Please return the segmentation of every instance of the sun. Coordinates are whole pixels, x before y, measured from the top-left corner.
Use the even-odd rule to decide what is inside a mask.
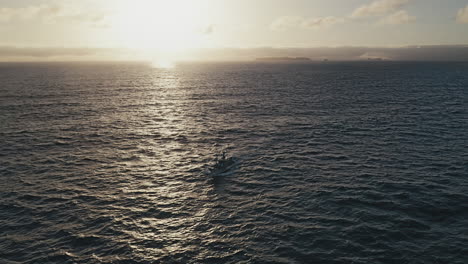
[[[173,60],[175,56],[188,50],[202,46],[206,39],[201,32],[201,28],[208,23],[206,18],[209,16],[207,12],[208,8],[206,1],[182,0],[117,0],[112,2],[115,9],[115,13],[111,22],[118,36],[121,46],[123,46],[134,49],[144,50],[156,57],[163,56],[163,61],[168,61]]]

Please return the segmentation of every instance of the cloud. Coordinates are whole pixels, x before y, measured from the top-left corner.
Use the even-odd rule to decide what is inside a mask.
[[[382,16],[394,11],[402,7],[411,1],[409,0],[377,0],[370,3],[371,4],[364,5],[355,9],[351,15],[352,18],[359,18],[377,16]]]
[[[412,16],[409,15],[408,12],[404,10],[401,10],[381,19],[379,23],[382,24],[396,25],[412,23],[412,22],[416,21],[416,17]]]
[[[105,20],[106,15],[95,12],[88,12],[76,8],[72,8],[71,5],[51,4],[43,4],[41,5],[11,8],[0,8],[0,22],[23,21],[39,20],[45,23],[59,23],[66,22],[85,23],[92,26],[101,27],[106,26]]]
[[[459,10],[457,14],[457,22],[460,23],[464,23],[462,24],[468,23],[468,4],[466,7]]]
[[[331,16],[315,18],[306,18],[299,16],[286,16],[280,17],[273,21],[270,26],[270,29],[274,31],[284,31],[291,28],[304,28],[308,29],[313,28],[315,29],[332,26],[338,24],[344,23],[352,19],[371,17],[380,17],[387,16],[380,20],[380,24],[393,24],[393,25],[410,23],[415,21],[417,17],[410,16],[406,10],[397,10],[409,3],[412,0],[376,0],[368,4],[361,6],[355,9],[349,17],[339,17]]]
[[[307,19],[303,21],[302,26],[306,28],[315,28],[326,27],[345,22],[345,19],[337,17],[331,16],[327,16],[329,17],[317,18]]]
[[[315,29],[332,26],[336,24],[343,23],[345,19],[337,17],[330,16],[326,17],[314,18],[306,18],[298,16],[284,16],[277,19],[270,24],[270,29],[274,31],[283,31],[292,28]]]

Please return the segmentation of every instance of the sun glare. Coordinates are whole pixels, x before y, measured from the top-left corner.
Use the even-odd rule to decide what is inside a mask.
[[[200,47],[206,39],[201,32],[201,28],[207,25],[207,5],[203,1],[183,0],[141,0],[137,1],[119,0],[114,3],[117,8],[115,14],[112,25],[116,30],[123,45],[129,48],[143,50],[154,53],[150,56],[158,57],[162,53],[165,57],[170,56],[172,61],[179,54],[193,48]],[[164,59],[162,64],[167,65],[170,60]]]
[[[151,63],[151,65],[153,68],[162,69],[171,69],[175,67],[175,63],[173,61],[167,60],[156,60]]]

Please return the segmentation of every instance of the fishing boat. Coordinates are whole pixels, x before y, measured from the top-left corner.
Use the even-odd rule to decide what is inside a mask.
[[[216,163],[213,167],[209,169],[209,174],[212,176],[221,176],[231,171],[236,166],[238,161],[236,158],[232,157],[226,157],[226,152],[223,152],[220,159],[216,159]]]

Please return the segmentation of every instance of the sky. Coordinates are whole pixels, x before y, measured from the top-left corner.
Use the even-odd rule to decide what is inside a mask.
[[[421,48],[428,48],[432,54],[436,45],[438,51],[452,49],[460,50],[460,46],[468,46],[468,0],[79,0],[0,0],[0,60],[58,60],[75,59],[92,60],[107,59],[136,60],[150,57],[170,59],[190,58],[197,59],[246,59],[258,56],[281,56],[298,55],[335,58],[338,53],[346,53],[343,59],[371,57],[397,58],[395,50],[407,52],[411,49],[421,54]]]

